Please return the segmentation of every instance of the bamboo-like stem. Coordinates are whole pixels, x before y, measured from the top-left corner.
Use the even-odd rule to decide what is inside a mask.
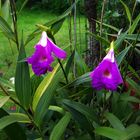
[[[70,47],[70,51],[72,55],[72,13],[70,13],[68,19],[68,23],[69,33],[69,37]],[[69,1],[70,5],[72,5],[72,1],[70,0]]]
[[[102,29],[103,21],[104,13],[106,2],[106,0],[103,0],[102,8],[101,15],[100,23],[101,21],[100,26],[100,36],[102,36]],[[101,51],[102,47],[102,43],[100,41],[100,55],[99,60],[101,60],[102,55]]]
[[[10,46],[12,54],[14,57],[14,52],[12,48],[12,45],[10,39],[8,39]]]
[[[79,36],[78,34],[79,40],[79,44],[80,52],[81,54],[81,23],[80,25],[81,22],[80,13],[77,14],[79,14],[78,18],[79,16],[78,20],[79,18],[78,22],[79,28]],[[80,8],[80,3],[78,4],[79,6],[79,10]],[[80,2],[80,1],[79,0],[79,2]]]
[[[77,33],[76,35],[77,31],[76,33],[77,26],[76,25],[77,14],[76,10],[77,12],[76,4],[76,0],[74,0],[75,3],[74,8],[74,22],[73,20],[74,28],[74,50],[77,50],[76,44],[77,42]],[[74,75],[74,78],[76,78],[76,63],[74,59],[73,71]]]
[[[134,12],[136,7],[137,1],[138,0],[135,0],[135,1],[132,12],[132,16],[131,16],[133,19]],[[131,18],[131,20],[132,20],[132,19]]]
[[[16,7],[15,0],[10,0],[10,4],[12,16],[13,24],[14,28],[14,32],[16,41],[17,50],[19,51],[19,43],[18,38],[17,25],[17,20]]]

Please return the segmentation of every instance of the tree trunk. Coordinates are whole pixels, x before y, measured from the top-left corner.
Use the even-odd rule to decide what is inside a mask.
[[[97,18],[97,1],[99,0],[85,0],[85,12],[88,20],[89,28],[89,32],[94,33],[96,33],[96,21],[95,21]],[[99,58],[99,46],[96,40],[93,36],[89,36],[88,41],[88,50],[86,56],[86,61],[89,67],[93,67],[93,66],[97,65]]]

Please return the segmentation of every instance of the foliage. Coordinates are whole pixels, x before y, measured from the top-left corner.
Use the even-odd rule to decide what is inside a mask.
[[[120,28],[113,26],[107,23],[101,23],[100,21],[96,21],[98,25],[102,24],[104,32],[101,35],[97,33],[96,34],[88,33],[89,36],[94,36],[101,44],[101,58],[103,57],[106,50],[109,46],[110,40],[114,39],[115,45],[116,60],[123,76],[124,83],[118,87],[117,91],[110,91],[103,89],[99,91],[92,88],[91,86],[90,69],[86,64],[79,50],[72,48],[72,52],[69,52],[67,60],[62,61],[58,60],[58,63],[54,63],[54,67],[53,71],[44,75],[39,77],[34,75],[30,70],[26,58],[26,45],[33,40],[43,31],[46,31],[49,37],[55,42],[55,36],[63,25],[64,20],[70,15],[76,3],[74,3],[62,14],[49,22],[37,25],[35,30],[25,38],[17,29],[17,24],[15,2],[11,0],[9,6],[6,6],[7,10],[5,11],[10,11],[14,14],[9,15],[12,20],[12,28],[7,20],[7,15],[1,14],[0,19],[0,29],[6,38],[16,45],[18,54],[17,58],[15,74],[15,83],[11,83],[3,78],[0,78],[0,128],[5,136],[12,140],[20,139],[27,140],[37,139],[41,140],[45,139],[56,140],[61,140],[65,139],[70,140],[104,140],[108,139],[117,140],[129,140],[133,139],[136,140],[140,138],[140,107],[139,109],[140,101],[140,87],[137,81],[140,79],[139,72],[132,65],[133,56],[136,51],[139,55],[139,45],[138,41],[140,40],[139,32],[137,30],[140,19],[140,13],[133,19],[130,10],[125,1],[120,1],[119,3],[124,9],[128,23],[125,30],[120,30]],[[9,110],[6,106],[9,102],[10,106],[12,101],[15,107]],[[1,7],[5,6],[5,2]],[[22,9],[23,5],[18,9]],[[68,46],[66,49],[68,53]]]

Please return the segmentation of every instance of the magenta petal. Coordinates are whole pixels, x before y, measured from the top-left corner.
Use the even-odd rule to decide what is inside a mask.
[[[43,47],[40,45],[36,45],[34,54],[30,57],[28,59],[27,57],[27,62],[30,64],[32,64],[32,68],[35,74],[38,75],[44,74],[48,71],[51,71],[52,69],[50,65],[51,65],[51,64],[54,60],[52,56],[51,57],[51,53],[49,49],[46,48],[48,47]]]
[[[47,39],[47,44],[51,49],[51,50],[54,54],[55,56],[61,59],[65,59],[67,55],[65,51],[58,47],[48,38]]]
[[[118,85],[122,83],[123,83],[123,81],[116,62],[114,59],[114,52],[110,52],[109,50],[109,52],[99,65],[95,68],[93,72],[91,72],[90,76],[92,80],[92,84],[93,88],[97,89],[98,90],[105,88],[105,89],[112,90],[112,91],[116,90]]]
[[[38,64],[32,65],[32,68],[35,74],[39,76],[46,73],[48,71],[52,71],[52,67],[46,63],[47,64],[36,63]]]
[[[40,61],[40,62],[46,59],[46,61],[49,60],[51,62],[55,61],[54,60],[52,56],[51,57],[51,52],[47,47],[43,47],[40,45],[36,45],[35,47],[35,51],[33,55],[31,57],[27,58],[28,63],[33,64],[31,63],[35,63],[39,61]]]

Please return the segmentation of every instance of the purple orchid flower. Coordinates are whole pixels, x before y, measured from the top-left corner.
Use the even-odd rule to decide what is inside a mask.
[[[123,81],[119,70],[115,59],[114,56],[114,44],[112,41],[110,49],[108,53],[103,59],[99,65],[91,72],[90,76],[92,80],[92,84],[93,88],[98,89],[96,90],[100,90],[104,88],[108,90],[114,91],[115,90],[116,90],[118,85],[122,83],[123,83]]]
[[[44,31],[43,30],[42,35],[40,40],[37,45],[36,43],[35,50],[34,54],[31,57],[27,58],[27,62],[32,65],[32,68],[35,74],[39,76],[42,74],[44,74],[48,71],[52,71],[53,67],[52,69],[51,65],[54,60],[53,54],[56,58],[62,59],[66,58],[66,54],[67,55],[65,51],[56,46],[47,36],[46,32]]]

